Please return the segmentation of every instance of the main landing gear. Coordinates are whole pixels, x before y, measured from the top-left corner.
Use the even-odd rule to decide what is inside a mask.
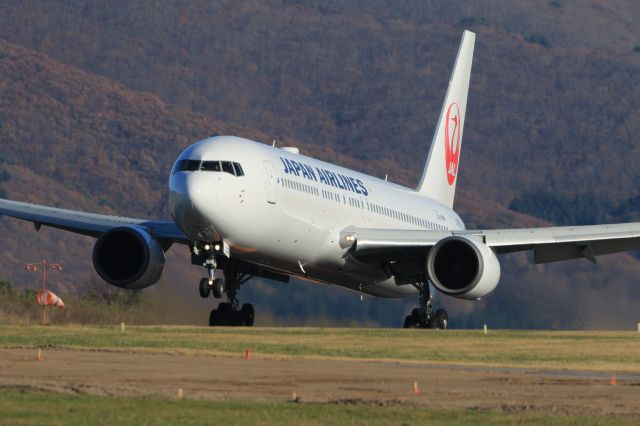
[[[430,293],[429,282],[418,284],[420,306],[414,309],[411,314],[406,317],[404,321],[404,328],[425,328],[446,329],[448,325],[448,316],[446,310],[442,309],[438,309],[433,315],[433,309],[431,301],[432,297]]]
[[[207,269],[209,277],[200,279],[199,288],[199,293],[202,298],[208,298],[211,292],[215,298],[222,298],[224,292],[228,301],[219,303],[218,308],[212,310],[209,317],[209,326],[253,326],[254,322],[254,309],[252,305],[248,303],[243,304],[241,308],[237,297],[237,293],[241,285],[250,279],[250,275],[238,273],[236,269],[236,263],[228,257],[223,267],[224,279],[216,278],[214,272],[218,265],[214,254],[205,260],[204,265]]]

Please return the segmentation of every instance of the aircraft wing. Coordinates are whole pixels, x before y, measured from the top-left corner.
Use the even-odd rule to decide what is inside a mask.
[[[455,235],[477,238],[493,249],[495,253],[500,254],[522,251],[534,250],[534,260],[536,264],[580,258],[585,258],[595,263],[596,256],[632,250],[640,250],[640,223],[616,224],[562,227],[509,229],[446,231],[373,229],[349,227],[342,231],[340,242],[343,248],[352,247],[351,254],[355,257],[365,261],[396,260],[425,253],[442,238]]]
[[[144,228],[154,237],[165,242],[189,244],[189,240],[176,225],[174,222],[149,220],[112,216],[68,210],[15,201],[0,199],[0,216],[8,216],[32,222],[37,230],[43,225],[65,230],[84,235],[96,237],[113,228],[121,226],[134,225]]]

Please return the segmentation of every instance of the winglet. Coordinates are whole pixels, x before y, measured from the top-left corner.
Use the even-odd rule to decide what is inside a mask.
[[[458,173],[463,130],[475,39],[475,33],[468,31],[464,31],[454,67],[429,153],[421,178],[416,189],[420,194],[434,199],[451,208],[453,204]]]

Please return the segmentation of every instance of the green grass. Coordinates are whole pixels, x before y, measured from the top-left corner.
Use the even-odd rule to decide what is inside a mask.
[[[399,330],[391,329],[265,328],[219,328],[176,326],[143,326],[127,327],[124,333],[115,326],[0,326],[0,347],[55,347],[62,348],[173,352],[187,352],[237,355],[251,348],[253,356],[381,359],[414,362],[432,362],[546,368],[558,368],[628,372],[640,372],[640,334],[631,332],[557,332],[527,331],[490,331],[487,336],[480,331]]]
[[[560,416],[541,413],[504,413],[486,410],[446,410],[422,407],[300,404],[283,402],[279,403],[178,400],[173,401],[153,398],[102,397],[86,395],[64,395],[33,392],[0,391],[0,425],[46,425],[131,424],[139,425],[156,424],[170,425],[175,424],[228,424],[241,425],[298,424],[385,425],[389,424],[400,425],[439,424],[456,425],[479,424],[507,424],[520,423],[561,425],[570,424],[633,424],[634,419],[617,416],[591,418],[579,416]]]

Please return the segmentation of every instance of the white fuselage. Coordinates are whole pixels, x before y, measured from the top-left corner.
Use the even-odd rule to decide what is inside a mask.
[[[350,226],[366,228],[439,230],[463,230],[465,225],[453,210],[408,188],[286,150],[235,137],[223,136],[206,139],[187,148],[178,158],[170,179],[170,211],[177,225],[194,243],[224,241],[229,245],[232,257],[314,281],[334,284],[373,295],[387,297],[403,297],[417,292],[413,285],[400,285],[381,267],[351,260],[339,243],[340,232]],[[204,168],[214,168],[217,161],[226,163],[217,170],[199,170],[197,162],[208,162]],[[240,164],[242,172],[237,172],[232,163]]]

